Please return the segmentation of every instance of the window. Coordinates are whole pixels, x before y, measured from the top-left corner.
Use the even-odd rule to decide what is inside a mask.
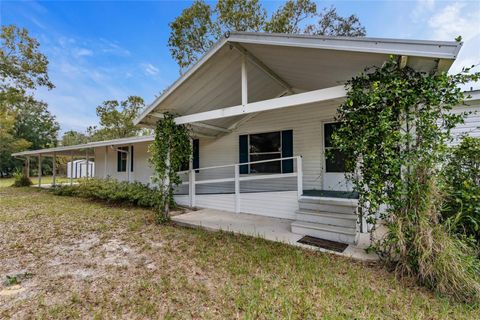
[[[345,154],[333,146],[332,140],[332,136],[335,131],[342,125],[338,122],[334,123],[324,123],[324,135],[325,157],[325,168],[326,172],[345,172],[345,158],[346,160]]]
[[[240,146],[239,150],[240,152],[239,159],[241,163],[260,161],[285,157],[291,157],[293,154],[293,147],[292,130],[287,130],[281,131],[245,135],[241,135],[239,140]],[[254,164],[240,166],[240,173],[244,174],[251,173],[284,173],[293,172],[293,160],[274,161]]]
[[[117,151],[117,172],[126,172],[127,168],[127,163],[129,147],[119,147]],[[130,145],[130,171],[133,172],[134,164],[133,158],[134,152],[134,147]]]
[[[199,139],[193,139],[192,144],[192,161],[193,169],[198,169],[199,167]],[[189,169],[189,162],[187,161],[181,164],[180,171],[188,171]],[[197,174],[199,171],[200,170],[196,170]]]

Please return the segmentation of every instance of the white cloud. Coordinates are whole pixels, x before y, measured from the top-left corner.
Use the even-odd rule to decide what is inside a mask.
[[[89,49],[85,48],[77,48],[75,49],[74,50],[74,55],[77,57],[91,56],[93,55],[93,51]]]
[[[154,76],[158,74],[159,73],[159,69],[155,67],[155,66],[149,63],[143,65],[145,73],[149,75]]]
[[[423,15],[434,10],[435,6],[435,0],[418,0],[411,13],[411,17],[413,20],[417,20],[421,19]]]
[[[463,40],[467,41],[475,37],[480,34],[480,24],[479,26],[480,8],[478,5],[472,9],[472,8],[466,6],[466,3],[461,3],[458,2],[448,5],[435,14],[428,20],[428,24],[433,31],[433,35],[434,39],[443,40],[452,40],[461,34]]]

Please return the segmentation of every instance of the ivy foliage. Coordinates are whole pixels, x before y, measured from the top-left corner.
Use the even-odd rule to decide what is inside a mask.
[[[452,141],[451,130],[465,119],[466,114],[454,114],[450,111],[455,106],[462,103],[465,97],[458,84],[479,80],[479,74],[472,74],[465,68],[460,74],[450,75],[444,73],[426,74],[407,67],[402,68],[393,57],[381,67],[371,67],[347,83],[347,99],[338,109],[337,120],[343,124],[333,137],[334,144],[348,156],[347,164],[353,171],[348,176],[359,196],[362,212],[368,216],[368,221],[374,225],[377,217],[382,217],[387,230],[386,236],[378,241],[375,247],[382,258],[402,274],[414,276],[422,283],[440,292],[464,300],[480,297],[480,265],[473,252],[466,244],[449,236],[449,230],[441,224],[440,214],[444,199],[438,183],[441,166],[448,152],[447,142]]]
[[[173,194],[174,188],[181,183],[181,179],[177,173],[183,164],[189,161],[192,153],[191,140],[191,131],[189,127],[185,125],[176,125],[174,118],[174,114],[168,113],[164,113],[164,117],[157,122],[155,129],[155,139],[148,149],[151,155],[150,162],[154,170],[154,180],[153,182],[161,186],[163,203],[163,209],[157,218],[157,222],[169,221],[169,208],[175,205]]]
[[[473,237],[480,246],[480,137],[467,137],[463,138],[460,144],[452,147],[452,151],[442,172],[442,178],[446,195],[445,205],[442,209],[442,216],[445,221],[450,224],[451,228],[458,234]]]

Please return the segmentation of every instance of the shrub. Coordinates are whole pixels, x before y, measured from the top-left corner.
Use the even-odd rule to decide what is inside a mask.
[[[452,148],[452,152],[444,169],[442,175],[446,197],[445,205],[442,210],[442,218],[457,234],[475,238],[477,242],[480,242],[480,138],[468,137],[464,137],[462,141],[459,145]]]
[[[33,184],[29,177],[25,176],[21,171],[17,171],[13,173],[14,178],[14,182],[12,186],[17,187],[23,187],[30,186]]]
[[[162,196],[158,189],[147,184],[143,184],[138,182],[131,183],[125,182],[121,182],[111,179],[81,179],[77,185],[60,185],[53,188],[51,190],[54,194],[62,196],[74,196],[105,201],[109,203],[128,204],[143,207],[154,208],[158,210],[161,209],[162,201]]]

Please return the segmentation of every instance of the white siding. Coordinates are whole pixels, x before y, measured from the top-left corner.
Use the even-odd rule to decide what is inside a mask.
[[[99,147],[95,149],[95,177],[100,178],[105,178],[105,153],[107,150],[107,176],[118,180],[125,181],[127,180],[127,172],[117,172],[117,151],[109,147]],[[148,162],[149,157],[148,148],[149,143],[146,142],[133,144],[134,148],[134,168],[133,172],[130,172],[130,181],[136,181],[144,183],[148,183],[153,172],[153,171]],[[115,146],[115,148],[122,147],[120,146]]]
[[[464,112],[472,113],[465,119],[465,123],[458,126],[452,130],[453,135],[459,137],[464,134],[475,137],[480,137],[480,101],[476,101],[475,103],[470,102],[469,105],[463,106],[454,107],[453,112],[458,114]]]

